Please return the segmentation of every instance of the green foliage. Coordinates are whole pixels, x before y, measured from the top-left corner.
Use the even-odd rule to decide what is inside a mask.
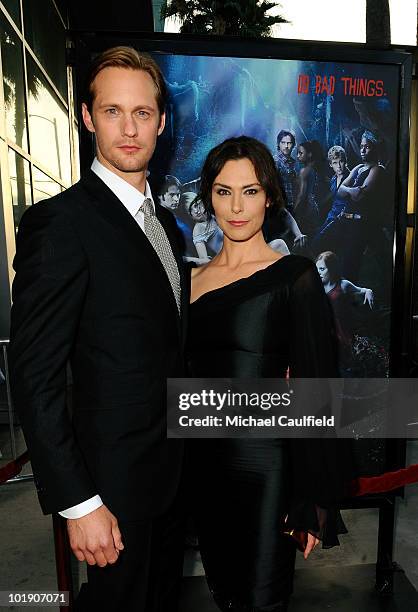
[[[264,0],[168,0],[167,5],[162,7],[161,18],[175,17],[181,21],[180,31],[184,33],[203,34],[232,35],[246,37],[268,37],[271,33],[271,27],[277,23],[286,23],[285,19],[280,16],[272,16],[267,14],[269,10],[278,5],[276,1]]]

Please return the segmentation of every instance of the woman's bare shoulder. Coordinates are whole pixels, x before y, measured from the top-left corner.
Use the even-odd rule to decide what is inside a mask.
[[[206,269],[209,264],[210,263],[208,263],[197,266],[191,268],[191,278],[193,279],[197,277]]]

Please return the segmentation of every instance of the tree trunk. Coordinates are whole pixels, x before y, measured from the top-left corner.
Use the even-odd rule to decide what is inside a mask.
[[[225,35],[226,23],[225,21],[221,15],[216,15],[214,19],[214,23],[213,34],[220,35]]]
[[[389,4],[389,0],[366,0],[366,41],[367,45],[376,48],[386,48],[390,46],[391,42],[390,11]]]

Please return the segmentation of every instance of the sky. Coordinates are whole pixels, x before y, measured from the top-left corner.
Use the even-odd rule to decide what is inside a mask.
[[[366,0],[280,0],[280,6],[278,12],[292,23],[276,25],[273,32],[275,37],[311,40],[365,42],[366,36]],[[416,45],[417,29],[417,0],[390,0],[392,44],[409,45]],[[174,32],[178,30],[178,24],[172,22],[166,25],[166,31]]]
[[[366,42],[366,0],[348,0],[341,2],[334,0],[279,0],[282,8],[278,11],[292,23],[276,26],[274,36],[290,38],[343,41]],[[392,43],[415,45],[417,33],[417,0],[390,0]]]

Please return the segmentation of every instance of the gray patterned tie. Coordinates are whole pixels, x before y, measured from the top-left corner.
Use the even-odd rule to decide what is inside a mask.
[[[171,285],[179,313],[180,313],[180,298],[181,294],[180,279],[178,268],[170,243],[164,229],[155,214],[152,201],[148,198],[146,198],[140,208],[144,215],[144,227],[145,233],[158,256],[166,272]]]

